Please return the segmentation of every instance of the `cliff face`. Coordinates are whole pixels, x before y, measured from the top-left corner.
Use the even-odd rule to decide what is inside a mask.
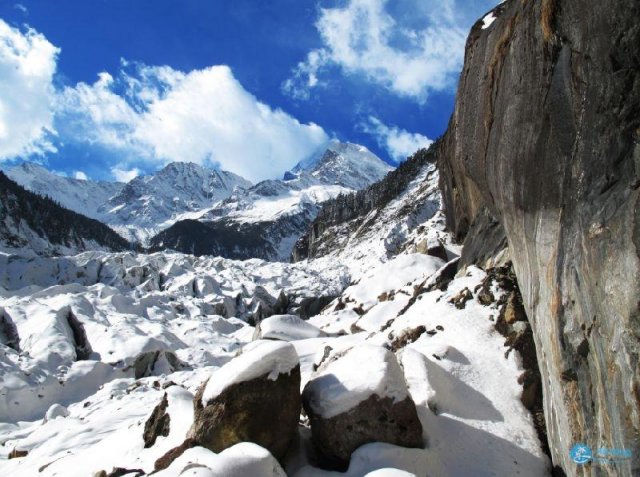
[[[605,2],[589,0],[509,0],[495,9],[496,20],[485,30],[481,20],[471,30],[453,118],[438,151],[441,186],[448,224],[459,240],[465,240],[465,262],[483,263],[505,234],[534,335],[544,389],[545,413],[553,461],[571,475],[636,475],[640,470],[640,161],[640,5],[636,0]],[[596,450],[601,447],[633,450],[633,458],[615,465],[575,465],[568,453],[575,443],[584,443]]]

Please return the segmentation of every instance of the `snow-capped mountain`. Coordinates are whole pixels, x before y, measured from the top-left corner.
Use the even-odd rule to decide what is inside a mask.
[[[297,164],[289,173],[285,174],[285,179],[291,179],[308,175],[316,179],[323,184],[333,184],[354,190],[362,189],[375,182],[379,181],[394,168],[379,158],[365,147],[357,144],[332,140],[326,147],[321,149],[307,159]]]
[[[208,207],[230,196],[234,191],[246,189],[252,185],[249,181],[237,175],[227,171],[208,169],[193,163],[174,162],[152,175],[136,177],[128,183],[115,195],[99,208],[99,212],[107,223],[124,236],[144,243],[150,237],[179,220],[190,218],[190,215]]]
[[[288,260],[294,244],[320,210],[321,204],[341,194],[347,194],[365,187],[384,178],[393,168],[362,146],[332,141],[307,160],[299,164],[281,180],[265,180],[245,190],[238,190],[229,197],[213,207],[163,231],[150,241],[153,250],[172,249],[187,253],[220,255],[230,258],[243,259],[255,257],[271,260]]]
[[[77,179],[58,175],[34,163],[26,162],[5,171],[8,177],[26,189],[43,196],[49,197],[64,207],[94,219],[104,220],[103,216],[98,211],[110,198],[119,193],[125,184],[117,182],[96,181]]]

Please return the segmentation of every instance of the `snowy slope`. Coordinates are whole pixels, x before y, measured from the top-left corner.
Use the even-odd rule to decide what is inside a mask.
[[[125,184],[116,182],[100,182],[78,179],[57,175],[34,163],[25,162],[6,171],[6,175],[26,189],[41,195],[50,197],[64,207],[92,218],[100,220],[102,216],[97,210],[112,197],[119,193]]]
[[[482,306],[473,295],[462,310],[449,303],[464,288],[474,290],[486,276],[480,269],[471,268],[444,291],[423,292],[412,300],[416,287],[428,280],[444,261],[419,254],[404,254],[379,265],[345,289],[345,268],[331,269],[317,262],[289,265],[255,261],[239,262],[162,254],[147,256],[92,253],[64,259],[6,260],[1,268],[9,272],[2,282],[0,309],[4,323],[11,323],[20,341],[0,345],[0,443],[0,457],[15,449],[28,451],[27,457],[0,461],[0,473],[11,475],[80,476],[115,467],[141,468],[150,474],[155,460],[183,439],[193,418],[190,405],[198,386],[252,340],[255,328],[240,319],[211,315],[210,303],[239,292],[248,297],[259,283],[273,290],[292,287],[315,294],[330,285],[344,290],[340,299],[308,322],[326,332],[326,336],[290,340],[300,360],[303,388],[317,364],[356,345],[388,346],[407,331],[423,325],[427,331],[396,351],[404,371],[407,389],[416,403],[428,443],[424,449],[405,449],[385,444],[370,444],[355,452],[347,477],[357,477],[379,468],[394,467],[417,475],[458,476],[498,475],[545,476],[549,473],[548,460],[541,450],[532,419],[520,401],[522,365],[516,352],[505,354],[504,339],[493,327],[498,305]],[[170,412],[175,412],[170,434],[145,450],[142,435],[145,421],[162,396],[162,386],[169,383]],[[299,452],[283,463],[288,476],[336,476],[314,467],[304,452],[309,433],[302,430]],[[61,417],[42,420],[53,403],[63,404],[69,412],[54,411]],[[81,324],[89,346],[78,346],[77,322]],[[354,403],[367,393],[344,394],[342,402]],[[251,364],[240,360],[228,369],[251,369]],[[355,362],[359,368],[349,375],[361,377],[366,363]],[[78,349],[91,348],[87,359],[78,360]],[[162,475],[180,475],[184,462]],[[214,455],[201,449],[204,461],[216,462]]]

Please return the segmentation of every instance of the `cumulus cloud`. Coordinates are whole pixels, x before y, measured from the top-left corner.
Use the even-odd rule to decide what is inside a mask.
[[[128,170],[120,167],[115,167],[111,169],[112,176],[119,182],[125,182],[125,183],[130,181],[139,175],[140,175],[141,171],[137,168],[129,169]]]
[[[75,179],[84,180],[88,180],[88,177],[84,172],[80,171],[75,171],[73,175],[73,176]]]
[[[294,98],[303,99],[308,98],[310,90],[323,84],[322,72],[332,66],[337,66],[347,75],[360,75],[372,83],[381,85],[399,96],[408,97],[424,102],[431,91],[438,91],[453,87],[462,64],[466,34],[469,20],[460,14],[454,14],[465,8],[456,8],[456,0],[427,1],[423,0],[348,0],[346,5],[330,8],[321,8],[316,27],[324,44],[321,48],[310,51],[305,60],[297,65],[290,78],[283,83],[283,90]],[[479,4],[490,5],[495,2],[483,0]],[[460,4],[466,0],[457,0]]]
[[[377,117],[369,116],[368,121],[361,124],[364,131],[375,136],[378,143],[381,147],[385,148],[392,158],[397,162],[401,162],[421,148],[427,148],[431,145],[433,141],[425,136],[418,133],[412,133],[398,127],[385,125]]]
[[[130,163],[133,159],[162,164],[173,161],[193,162],[204,165],[216,165],[255,181],[276,176],[310,154],[327,141],[328,137],[321,127],[313,123],[303,124],[285,112],[269,107],[244,89],[227,66],[216,66],[184,73],[168,67],[137,66],[134,73],[123,73],[116,79],[104,72],[92,85],[82,83],[61,93],[57,106],[58,125],[65,137],[73,137],[117,151]]]
[[[45,37],[31,29],[21,30],[12,27],[0,19],[0,93],[0,157],[0,161],[35,154],[42,154],[55,149],[48,137],[53,133],[52,122],[53,118],[51,107],[54,100],[55,92],[52,82],[56,69],[57,56],[60,50],[52,45]]]

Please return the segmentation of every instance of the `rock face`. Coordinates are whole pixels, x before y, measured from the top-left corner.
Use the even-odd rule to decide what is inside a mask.
[[[195,419],[188,436],[192,442],[218,453],[240,442],[252,442],[266,448],[278,459],[282,459],[296,434],[301,407],[300,390],[300,368],[295,350],[291,344],[280,342],[271,342],[257,346],[239,356],[213,374],[209,381],[200,388],[194,399]]]
[[[313,442],[318,452],[323,466],[343,470],[347,468],[352,453],[362,445],[372,442],[384,442],[406,447],[423,447],[422,427],[417,415],[415,404],[408,394],[403,373],[392,352],[376,346],[357,346],[345,354],[321,366],[318,373],[305,387],[303,394],[303,406],[310,419]]]
[[[511,0],[494,9],[495,21],[485,29],[481,20],[470,30],[454,115],[438,150],[441,185],[448,223],[458,238],[476,252],[467,262],[485,260],[505,236],[533,331],[544,391],[544,406],[553,461],[571,475],[631,475],[640,471],[640,455],[634,451],[631,459],[609,466],[575,466],[568,452],[577,441],[596,448],[640,449],[640,188],[640,23],[640,5],[637,1],[599,2],[592,0],[523,2]]]

